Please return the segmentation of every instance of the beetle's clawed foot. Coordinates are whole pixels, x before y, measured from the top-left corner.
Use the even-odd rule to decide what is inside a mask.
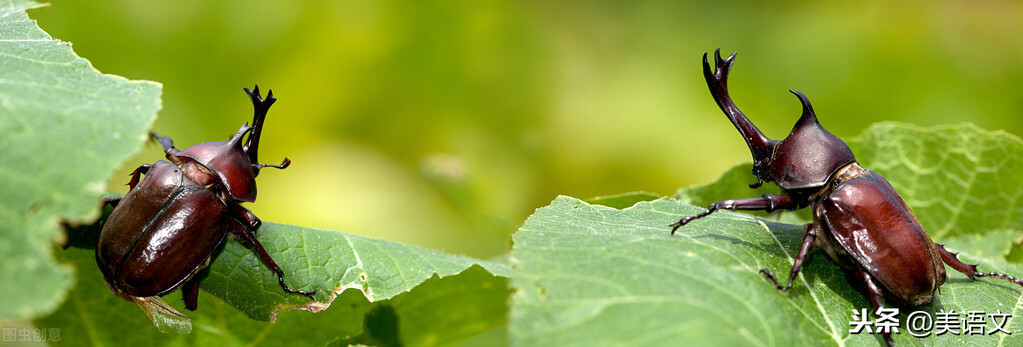
[[[295,290],[285,286],[284,290],[290,293],[303,295],[308,297],[313,300],[313,296],[316,292],[316,290],[307,290],[309,291],[301,290]]]
[[[673,236],[677,229],[678,229],[692,221],[706,216],[716,211],[718,208],[709,208],[703,212],[693,216],[685,217],[681,219],[677,222],[670,225],[672,229],[671,233]]]
[[[167,158],[172,161],[175,161],[172,157],[176,155],[180,151],[174,147],[173,140],[168,137],[159,135],[153,131],[149,131],[149,137],[150,139],[159,143],[163,149]]]
[[[762,269],[758,272],[761,274],[775,285],[778,290],[785,292],[790,289],[791,289],[792,285],[790,284],[787,286],[781,286],[776,279],[775,275],[771,271],[767,269]]]
[[[284,283],[283,276],[283,272],[278,272],[277,275],[278,275],[279,283],[283,290],[289,293],[296,294],[304,295],[312,299],[313,299],[312,295],[316,293],[316,289],[307,291],[301,290],[296,290],[289,287]]]
[[[150,131],[149,134],[149,139],[155,141],[159,143],[165,147],[168,147],[173,148],[173,141],[168,137],[162,136],[157,133],[154,131]]]
[[[1023,281],[1018,278],[1005,274],[999,273],[987,273],[975,272],[970,276],[971,278],[980,277],[999,278],[1007,280],[1017,284],[1023,287]]]
[[[676,230],[694,220],[698,218],[700,218],[708,214],[709,213],[702,213],[700,214],[695,216],[691,216],[680,219],[679,221],[670,225],[672,228],[671,234],[673,235],[676,231]]]
[[[671,235],[675,235],[674,234],[677,230],[678,229],[683,226],[690,222],[692,219],[692,217],[686,217],[681,219],[677,222],[670,225],[672,227],[671,231]]]

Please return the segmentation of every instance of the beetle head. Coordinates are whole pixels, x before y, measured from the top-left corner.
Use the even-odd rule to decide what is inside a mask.
[[[215,175],[222,191],[234,200],[249,202],[255,201],[256,193],[255,176],[252,164],[242,145],[242,137],[254,128],[244,124],[231,139],[224,141],[208,142],[195,145],[177,153],[176,157],[187,159],[202,166],[200,169],[203,173]],[[194,181],[199,182],[204,178],[190,176]]]
[[[736,52],[725,59],[721,59],[720,50],[716,50],[714,55],[716,68],[712,70],[706,53],[703,60],[705,78],[711,93],[718,105],[745,139],[753,157],[753,172],[758,181],[748,186],[758,189],[764,181],[772,181],[785,190],[818,187],[825,185],[833,172],[856,159],[845,143],[824,129],[820,124],[807,98],[799,92],[792,91],[801,101],[803,108],[802,115],[789,135],[782,141],[773,140],[765,136],[738,108],[732,100],[727,89],[727,78],[735,59]]]
[[[786,138],[776,145],[769,161],[769,166],[773,180],[784,189],[797,189],[821,187],[827,183],[831,175],[842,167],[855,161],[855,157],[847,145],[840,139],[823,128],[819,122],[808,99],[802,94],[793,90],[789,90],[798,97],[803,107],[802,114],[790,133]]]
[[[244,124],[232,138],[226,141],[210,142],[195,145],[177,153],[177,157],[185,159],[175,163],[183,168],[188,176],[201,185],[217,188],[225,194],[225,200],[229,199],[234,201],[253,202],[256,197],[255,177],[259,174],[261,168],[268,167],[282,169],[290,166],[290,160],[286,158],[280,165],[258,163],[257,153],[260,136],[267,112],[276,99],[270,90],[265,100],[261,96],[257,85],[253,90],[243,88],[252,101],[254,109],[253,125]],[[243,144],[242,137],[249,134],[247,139]],[[215,182],[212,185],[202,182]],[[217,180],[211,180],[215,176]]]

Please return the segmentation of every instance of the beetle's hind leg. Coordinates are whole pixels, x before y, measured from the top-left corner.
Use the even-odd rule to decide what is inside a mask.
[[[953,253],[946,250],[942,244],[936,244],[943,261],[954,269],[965,274],[972,279],[975,280],[979,277],[986,277],[999,278],[1007,280],[1017,284],[1023,286],[1023,281],[1015,277],[1000,273],[984,273],[977,271],[977,264],[966,264],[960,261],[957,257],[957,253]]]
[[[817,236],[816,229],[812,223],[806,225],[807,232],[804,237],[799,251],[795,259],[789,276],[787,285],[783,287],[779,284],[774,274],[769,269],[761,269],[760,273],[773,282],[777,289],[785,292],[793,286],[793,282],[799,273],[803,264],[809,257],[809,255],[813,248],[814,242]]]

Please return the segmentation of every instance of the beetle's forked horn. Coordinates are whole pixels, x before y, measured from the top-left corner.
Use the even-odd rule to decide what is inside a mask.
[[[258,158],[258,145],[265,118],[269,109],[277,99],[273,95],[271,89],[268,93],[266,100],[262,98],[257,84],[253,90],[243,88],[252,101],[254,109],[254,115],[252,125],[253,129],[246,142],[244,149],[251,162],[256,165],[253,166],[254,174],[258,174],[260,168]]]
[[[763,177],[757,168],[764,167],[771,158],[773,148],[777,141],[772,140],[765,136],[738,108],[730,97],[727,87],[727,78],[737,53],[733,52],[727,59],[722,59],[719,49],[714,52],[715,68],[712,72],[706,52],[703,58],[704,75],[713,97],[721,109],[744,138],[751,152],[754,162],[754,173],[759,181],[750,185],[751,188],[758,188],[762,183],[761,179],[767,177]]]

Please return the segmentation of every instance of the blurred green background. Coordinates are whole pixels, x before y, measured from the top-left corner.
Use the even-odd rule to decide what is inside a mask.
[[[163,108],[153,130],[173,138],[180,149],[202,141],[226,139],[251,117],[251,106],[241,87],[272,88],[279,100],[270,112],[259,158],[272,164],[287,156],[295,163],[285,171],[265,170],[259,179],[260,200],[248,206],[265,221],[345,231],[483,258],[505,255],[510,235],[532,211],[562,193],[582,198],[640,190],[670,195],[679,187],[711,181],[734,164],[750,160],[744,143],[709,96],[702,74],[700,56],[719,47],[725,52],[740,51],[729,85],[737,104],[772,138],[784,138],[800,113],[799,101],[786,90],[796,89],[809,96],[824,126],[840,137],[853,137],[875,121],[900,120],[922,125],[973,122],[984,128],[1023,133],[1023,91],[1023,4],[1010,1],[815,2],[553,1],[72,1],[52,0],[52,7],[29,12],[53,37],[74,43],[74,50],[105,73],[164,83]],[[128,174],[135,166],[161,158],[160,146],[151,144],[112,179],[110,189],[125,193]]]

